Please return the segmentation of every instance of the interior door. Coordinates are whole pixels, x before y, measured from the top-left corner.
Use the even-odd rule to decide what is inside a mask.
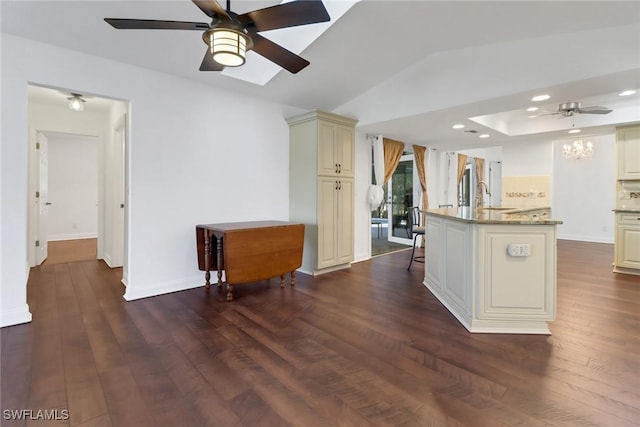
[[[414,206],[413,197],[413,172],[414,166],[413,154],[402,156],[397,168],[394,172],[387,185],[388,195],[388,241],[398,243],[412,245],[412,234],[409,228],[409,218],[408,220],[409,209]]]
[[[38,131],[37,136],[38,150],[37,148],[38,158],[38,186],[36,202],[37,204],[37,217],[36,248],[36,265],[42,264],[48,255],[48,230],[47,226],[48,218],[48,206],[51,204],[48,199],[48,138],[43,134]]]
[[[113,165],[114,171],[113,175],[114,195],[113,222],[113,234],[112,241],[113,243],[111,263],[110,267],[119,267],[123,266],[124,251],[125,191],[125,158],[126,136],[126,114],[118,123],[115,129],[114,135],[113,156]]]

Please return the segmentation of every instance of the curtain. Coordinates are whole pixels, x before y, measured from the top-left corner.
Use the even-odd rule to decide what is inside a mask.
[[[460,184],[462,181],[464,174],[466,166],[466,164],[468,156],[463,154],[458,153],[457,157],[458,161],[457,168],[457,177],[456,181],[458,190],[457,195],[459,201],[461,196],[459,193]],[[473,201],[469,201],[470,205]]]
[[[475,158],[474,160],[476,168],[476,180],[478,187],[476,196],[478,201],[479,206],[484,206],[484,198],[483,194],[482,189],[479,185],[481,181],[484,181],[484,168],[485,160],[482,158]]]
[[[422,204],[421,208],[424,210],[429,208],[429,203],[428,199],[427,186],[425,166],[425,155],[426,147],[415,145],[413,145],[414,157],[414,162],[415,162],[422,191]]]
[[[382,188],[384,177],[384,153],[382,137],[380,136],[374,136],[372,139],[374,179],[375,184],[370,185],[368,192],[368,200],[371,210],[377,210],[383,201],[384,193],[383,186]]]
[[[458,158],[455,152],[442,152],[440,155],[440,176],[444,184],[442,188],[442,194],[440,204],[451,204],[455,207],[459,206],[459,200],[457,196],[458,187],[457,182],[457,172]]]
[[[438,175],[439,169],[438,165],[440,153],[435,148],[428,148],[426,153],[425,168],[427,190],[429,206],[434,208],[442,204],[442,194],[440,194],[445,192],[439,189],[444,186],[446,182],[445,180],[439,180]]]
[[[459,186],[462,181],[462,177],[463,178],[466,165],[468,156],[463,154],[458,153],[457,178],[457,186],[458,184]]]
[[[386,138],[383,138],[384,156],[384,179],[383,183],[385,184],[388,182],[395,171],[399,163],[404,150],[404,143]]]

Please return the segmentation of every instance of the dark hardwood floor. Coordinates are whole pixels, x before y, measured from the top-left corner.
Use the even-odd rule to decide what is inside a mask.
[[[640,422],[640,277],[612,273],[613,245],[560,241],[558,245],[558,291],[557,320],[550,325],[553,336],[469,334],[422,284],[422,263],[407,271],[409,252],[403,251],[353,265],[352,269],[312,278],[299,273],[296,288],[279,288],[279,279],[235,287],[236,300],[227,304],[224,293],[213,287],[209,294],[202,288],[125,303],[119,269],[111,270],[96,260],[42,266],[31,271],[28,286],[28,302],[34,318],[31,323],[1,329],[2,425],[127,426],[460,426],[638,426]],[[56,411],[59,421],[9,420],[10,410],[31,410],[31,418],[37,418],[38,410]]]

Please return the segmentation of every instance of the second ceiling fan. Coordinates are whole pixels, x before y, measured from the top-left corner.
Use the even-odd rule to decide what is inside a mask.
[[[226,10],[215,0],[191,0],[212,20],[210,24],[198,22],[105,18],[104,20],[116,29],[148,29],[193,30],[203,31],[202,39],[208,47],[200,67],[200,71],[221,71],[227,66],[239,66],[244,64],[246,51],[252,50],[292,73],[296,73],[309,65],[308,61],[257,33],[264,31],[330,21],[330,17],[321,0],[298,0],[261,9],[238,15],[231,11],[230,0],[227,0]]]

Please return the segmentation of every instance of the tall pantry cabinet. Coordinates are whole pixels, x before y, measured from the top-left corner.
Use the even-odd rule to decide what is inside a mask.
[[[317,110],[287,119],[290,129],[290,182],[289,186],[290,200],[290,221],[305,223],[305,239],[302,265],[300,270],[308,274],[316,275],[335,270],[349,267],[353,260],[354,184],[354,153],[356,120]]]

